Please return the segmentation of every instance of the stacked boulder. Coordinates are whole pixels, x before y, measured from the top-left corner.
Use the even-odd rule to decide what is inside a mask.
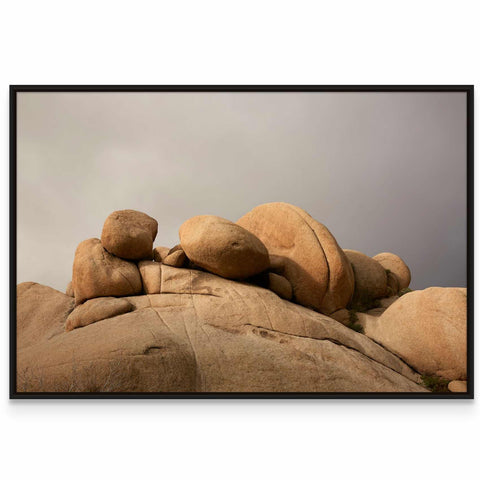
[[[264,272],[270,267],[268,251],[261,241],[254,235],[238,225],[220,217],[205,215],[194,217],[185,222],[180,229],[180,243],[173,248],[161,247],[152,248],[159,228],[157,221],[146,214],[135,210],[123,210],[114,212],[106,218],[100,239],[94,238],[83,241],[77,248],[74,260],[72,281],[67,288],[68,294],[75,297],[75,305],[80,306],[97,298],[96,306],[102,303],[110,306],[104,309],[104,313],[111,311],[113,315],[118,315],[119,310],[126,307],[119,304],[111,308],[114,297],[123,297],[143,294],[157,294],[161,292],[161,264],[178,268],[186,267],[202,269],[228,279],[245,280]],[[100,308],[79,308],[75,315],[67,325],[68,329],[90,323],[92,318],[99,317]],[[272,277],[272,288],[287,296],[291,285],[286,280]],[[75,318],[83,311],[89,311],[88,320],[79,321]]]
[[[194,216],[182,224],[179,230],[180,243],[172,248],[163,246],[153,247],[158,229],[158,221],[144,213],[133,210],[115,211],[106,218],[100,239],[94,238],[83,241],[76,250],[71,284],[68,294],[75,297],[75,304],[80,305],[89,300],[101,297],[121,297],[142,294],[161,294],[161,265],[182,268],[200,269],[231,280],[252,282],[270,289],[282,298],[331,316],[344,323],[349,314],[345,309],[380,298],[396,295],[399,290],[408,286],[410,279],[409,269],[399,257],[390,253],[382,253],[373,258],[352,250],[342,250],[329,230],[299,207],[285,203],[277,202],[258,206],[235,222],[211,215]]]
[[[345,307],[352,297],[354,290],[354,277],[351,265],[346,256],[328,229],[301,209],[287,203],[275,202],[258,206],[239,219],[236,223],[258,237],[267,247],[274,273],[284,276],[291,284],[295,302],[325,314],[329,314]]]
[[[101,236],[101,240],[94,238],[83,241],[77,248],[74,258],[72,284],[76,305],[80,304],[89,299],[100,297],[137,295],[142,292],[142,283],[141,276],[135,261],[153,257],[153,242],[157,234],[158,224],[156,220],[144,213],[133,210],[123,210],[114,212],[106,219]]]
[[[423,375],[436,376],[451,381],[451,391],[464,391],[466,377],[466,290],[433,288],[406,294],[411,278],[410,269],[399,256],[386,252],[370,257],[356,250],[342,249],[328,229],[300,208],[287,203],[275,202],[258,206],[234,223],[218,216],[200,215],[185,221],[179,229],[179,244],[172,248],[154,245],[158,230],[158,221],[144,213],[133,210],[116,211],[106,218],[100,239],[92,238],[79,243],[75,253],[72,279],[65,296],[34,284],[24,284],[19,295],[29,299],[19,307],[21,329],[30,334],[31,299],[48,294],[59,308],[58,321],[51,332],[45,323],[45,338],[59,335],[59,331],[90,330],[84,336],[92,341],[96,338],[90,325],[105,319],[122,326],[118,339],[140,335],[131,331],[129,319],[135,318],[150,328],[167,329],[175,359],[184,358],[180,351],[191,339],[186,326],[173,331],[174,322],[164,325],[163,315],[184,320],[193,317],[189,324],[192,329],[205,317],[205,325],[223,327],[213,334],[226,343],[225,335],[236,335],[253,326],[252,335],[277,339],[276,334],[322,339],[330,332],[333,344],[344,345],[380,362],[418,384],[416,376],[402,361]],[[381,372],[379,390],[393,387],[384,383],[387,377],[396,388],[417,389],[417,385],[398,386],[399,379],[390,379],[392,372]],[[143,340],[136,346],[147,355],[156,355],[165,345],[143,345]],[[346,363],[339,357],[340,367],[333,361],[331,378],[340,379]],[[243,346],[239,350],[239,359],[246,364],[265,348],[263,342],[250,358],[245,356]],[[319,355],[323,366],[331,353],[328,341]],[[351,374],[352,382],[335,388],[365,388],[355,384],[356,371]],[[279,345],[293,340],[278,337]],[[291,357],[285,363],[285,371],[289,371]],[[54,313],[55,309],[49,304],[44,309]],[[75,344],[78,332],[68,340]],[[214,365],[208,356],[204,365]],[[41,320],[48,315],[40,309]],[[358,358],[356,353],[351,359],[354,365]],[[356,332],[345,328],[339,323],[353,328]],[[151,333],[144,338],[151,343]],[[335,355],[345,354],[341,348]],[[176,334],[183,338],[178,344]]]
[[[373,259],[383,266],[387,273],[387,289],[390,289],[389,294],[394,295],[404,289],[408,288],[411,280],[411,274],[409,268],[399,256],[392,253],[384,252],[374,256]]]
[[[216,216],[203,215],[193,217],[182,224],[179,231],[180,243],[189,259],[199,266],[210,272],[228,279],[241,280],[257,275],[269,267],[269,259],[268,252],[264,244],[256,236],[240,226],[230,221]]]

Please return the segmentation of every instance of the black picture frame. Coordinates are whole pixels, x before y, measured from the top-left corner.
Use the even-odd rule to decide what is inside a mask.
[[[474,224],[474,85],[468,85],[10,85],[10,214],[9,218],[10,240],[10,399],[147,399],[221,399],[225,398],[238,399],[405,399],[474,399]],[[17,94],[23,92],[461,92],[466,93],[466,107],[467,182],[466,186],[467,198],[467,376],[467,393],[388,393],[380,392],[328,393],[324,392],[302,393],[178,393],[67,393],[33,393],[17,392],[16,386],[17,374],[16,286],[17,194],[17,165],[16,161],[17,127]]]

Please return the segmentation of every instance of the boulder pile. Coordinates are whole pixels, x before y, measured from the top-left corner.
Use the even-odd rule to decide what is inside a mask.
[[[147,214],[133,210],[116,211],[107,217],[100,237],[81,241],[75,252],[72,277],[65,294],[31,282],[18,286],[19,388],[28,391],[93,391],[229,391],[426,391],[420,375],[436,376],[452,382],[452,391],[460,391],[466,378],[466,292],[462,289],[429,289],[405,294],[412,278],[408,266],[394,253],[380,253],[373,258],[354,250],[342,249],[328,229],[297,206],[278,202],[258,206],[235,222],[211,215],[199,215],[184,222],[179,228],[179,244],[172,247],[154,246],[159,223]],[[74,382],[67,370],[74,367],[77,377]]]

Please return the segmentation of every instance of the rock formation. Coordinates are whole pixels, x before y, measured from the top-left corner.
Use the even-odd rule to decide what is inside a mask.
[[[281,299],[269,290],[249,284],[236,282],[197,270],[179,269],[162,265],[161,294],[124,297],[133,307],[133,311],[67,332],[60,328],[46,332],[34,341],[30,339],[31,332],[19,331],[19,339],[31,346],[19,350],[18,372],[24,372],[19,381],[19,389],[23,382],[27,390],[35,391],[42,388],[48,391],[98,391],[167,392],[171,391],[190,392],[256,392],[321,391],[325,392],[384,391],[424,392],[419,375],[395,356],[366,337],[345,327],[331,318]],[[71,298],[51,289],[39,303],[53,305],[53,297],[63,307],[58,309],[56,324],[66,317],[71,308]],[[30,303],[27,290],[22,301]]]
[[[364,317],[361,321],[365,334],[397,355],[422,374],[439,376],[451,380],[466,380],[467,341],[466,318],[467,301],[465,288],[448,288],[432,287],[424,290],[411,292],[401,297],[382,313],[380,317]]]
[[[258,206],[235,223],[208,214],[189,219],[179,229],[180,244],[173,247],[153,247],[158,222],[144,213],[125,209],[107,217],[100,240],[95,238],[82,241],[75,252],[72,280],[65,293],[29,281],[17,286],[17,391],[93,392],[427,392],[420,375],[432,375],[453,381],[447,386],[453,393],[466,390],[466,295],[464,289],[431,289],[395,296],[410,283],[410,271],[401,258],[387,252],[371,258],[359,252],[341,249],[328,229],[299,208],[282,202]]]
[[[292,285],[294,300],[300,304],[327,314],[345,307],[351,298],[354,288],[354,278],[350,263],[332,235],[325,226],[316,221],[301,209],[290,204],[278,202],[260,205],[239,219],[237,223],[257,236],[266,246],[269,254],[277,259],[277,270],[282,268],[282,272]]]

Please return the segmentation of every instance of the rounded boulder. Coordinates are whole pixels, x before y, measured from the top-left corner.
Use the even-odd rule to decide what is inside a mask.
[[[65,325],[65,330],[69,331],[86,326],[101,320],[123,314],[133,310],[133,306],[126,300],[122,298],[108,297],[102,297],[89,300],[84,303],[73,310],[67,318]]]
[[[465,380],[467,363],[467,297],[465,288],[453,288],[431,287],[424,290],[413,291],[404,295],[394,302],[379,318],[366,322],[364,326],[365,334],[401,358],[419,372],[425,375],[434,375],[450,380]]]
[[[75,299],[77,305],[89,299],[99,297],[136,295],[142,292],[142,283],[139,271],[136,264],[114,256],[104,249],[99,239],[93,238],[81,242],[76,249],[73,267],[72,281]]]
[[[394,274],[398,280],[399,286],[399,290],[405,289],[409,286],[411,279],[411,273],[409,268],[403,260],[397,255],[392,253],[385,252],[376,255],[372,258],[382,265],[384,269],[388,270]]]
[[[307,212],[291,204],[280,202],[259,205],[239,219],[237,223],[258,237],[265,244],[272,259],[275,259],[275,272],[284,275],[292,285],[294,301],[304,306],[328,314],[346,306],[352,295],[354,287],[354,280],[351,266],[335,239],[326,227],[311,217]]]
[[[352,265],[355,279],[355,286],[354,295],[352,299],[352,304],[364,305],[369,303],[373,300],[387,296],[387,273],[383,267],[376,261],[370,257],[358,251],[345,249],[345,254]]]
[[[179,230],[180,244],[188,258],[197,265],[212,273],[216,274],[225,278],[241,280],[258,274],[269,268],[269,258],[267,249],[257,237],[242,227],[234,223],[220,217],[208,215],[200,215],[192,218],[183,223]]]
[[[156,220],[142,212],[131,210],[122,210],[114,212],[108,216],[104,224],[101,237],[101,241],[104,248],[110,253],[124,259],[131,260],[151,259],[153,255],[153,242],[157,234],[158,224]]]

